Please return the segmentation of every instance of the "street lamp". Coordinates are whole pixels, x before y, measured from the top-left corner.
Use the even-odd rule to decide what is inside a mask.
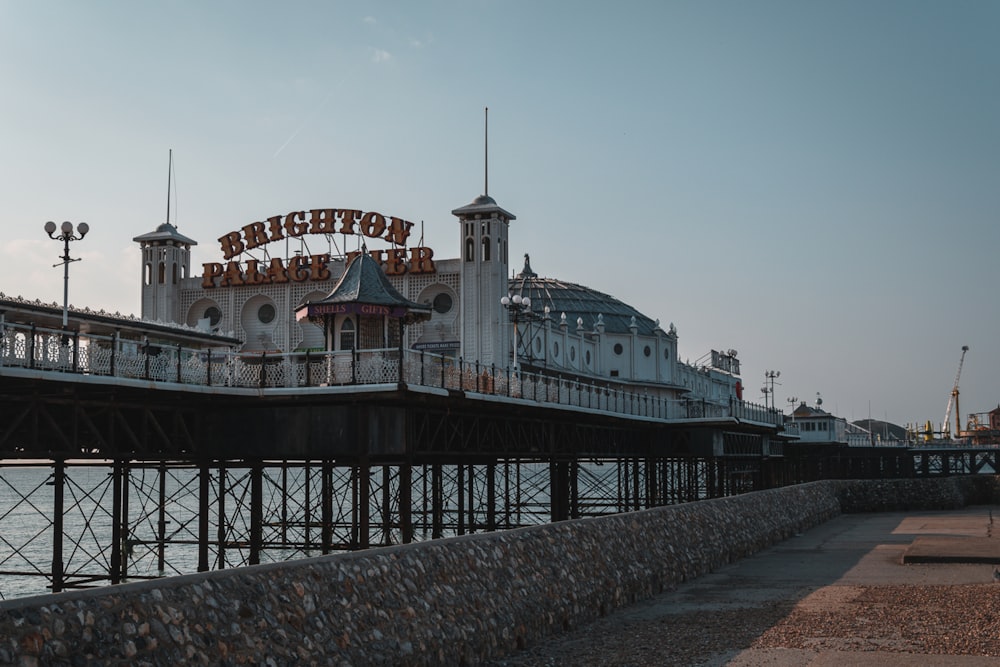
[[[69,254],[69,241],[82,240],[89,231],[89,225],[84,222],[78,223],[75,230],[71,222],[65,221],[58,228],[60,233],[56,234],[57,226],[55,222],[50,221],[44,224],[44,228],[49,237],[64,243],[64,249],[61,263],[54,264],[53,268],[62,264],[64,268],[64,293],[62,326],[65,331],[68,327],[68,297],[69,263],[80,260],[82,258],[72,259]],[[75,236],[74,232],[78,232],[79,236]]]
[[[775,405],[773,394],[774,392],[774,384],[781,384],[775,382],[776,378],[780,377],[780,371],[769,370],[765,372],[765,383],[761,390],[764,395],[765,401],[765,408],[769,407],[768,404],[768,395],[771,395],[770,407],[774,409]]]
[[[519,332],[518,331],[518,321],[521,315],[530,316],[531,299],[527,296],[522,297],[520,294],[508,295],[500,298],[500,304],[508,311],[512,321],[514,334],[513,345],[513,367],[515,371],[518,370],[518,355],[517,357]]]

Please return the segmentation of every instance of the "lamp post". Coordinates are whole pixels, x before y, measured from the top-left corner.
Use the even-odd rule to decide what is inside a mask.
[[[62,325],[64,332],[68,327],[68,298],[69,264],[75,261],[80,261],[81,258],[72,259],[69,254],[69,242],[83,239],[89,231],[89,225],[84,222],[78,223],[75,230],[71,222],[65,220],[58,229],[60,233],[56,234],[57,226],[55,222],[50,221],[44,224],[44,228],[49,237],[64,243],[64,249],[61,262],[52,266],[56,267],[62,264],[64,268],[64,292]]]
[[[531,313],[530,309],[531,303],[530,297],[524,296],[517,294],[509,295],[500,298],[501,305],[507,310],[512,321],[514,334],[513,345],[513,367],[516,372],[518,369],[518,322],[521,315],[527,316]]]
[[[765,408],[769,407],[774,408],[775,404],[773,395],[775,383],[780,385],[780,383],[776,383],[776,378],[780,377],[780,371],[769,370],[765,372],[765,383],[761,390],[764,395],[765,401]],[[770,407],[768,405],[768,395],[771,395]]]

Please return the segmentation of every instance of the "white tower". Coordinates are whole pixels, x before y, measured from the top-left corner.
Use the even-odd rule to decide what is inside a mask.
[[[453,210],[452,214],[459,218],[461,245],[461,296],[462,344],[461,357],[468,362],[478,362],[487,366],[494,364],[499,368],[505,368],[512,363],[507,354],[511,348],[512,326],[499,300],[508,293],[508,239],[509,223],[516,217],[499,206],[492,197],[483,194],[467,205]]]
[[[193,240],[179,233],[175,227],[169,223],[163,223],[155,231],[135,237],[134,241],[140,244],[142,251],[141,315],[144,320],[183,323],[181,319],[179,294],[181,281],[190,275],[190,247],[198,244]]]

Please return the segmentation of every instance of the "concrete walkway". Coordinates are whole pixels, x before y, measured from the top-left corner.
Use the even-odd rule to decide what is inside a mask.
[[[634,605],[500,663],[513,666],[542,665],[635,666],[658,665],[813,667],[883,666],[890,667],[942,666],[981,667],[1000,665],[1000,583],[994,581],[994,562],[1000,562],[1000,509],[972,507],[957,511],[842,515],[809,531],[647,601]],[[904,555],[912,549],[923,562],[904,564]]]

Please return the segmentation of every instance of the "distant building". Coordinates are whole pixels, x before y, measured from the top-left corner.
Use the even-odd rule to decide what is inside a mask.
[[[845,419],[834,415],[824,410],[820,406],[810,407],[804,401],[793,411],[790,421],[793,429],[797,429],[799,437],[798,442],[802,444],[831,445],[829,444],[848,445],[848,425]],[[821,398],[817,401],[821,405]]]

